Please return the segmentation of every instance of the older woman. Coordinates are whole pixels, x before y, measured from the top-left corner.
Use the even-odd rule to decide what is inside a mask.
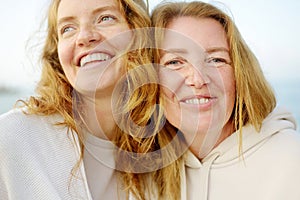
[[[160,66],[159,74],[162,94],[164,99],[163,103],[167,120],[166,126],[174,126],[168,130],[183,136],[182,143],[188,144],[189,150],[183,155],[182,167],[176,182],[181,182],[181,190],[174,191],[183,199],[193,200],[242,199],[262,199],[266,200],[283,199],[300,199],[300,192],[297,187],[300,183],[300,135],[295,131],[296,127],[295,120],[291,114],[285,110],[276,106],[275,96],[264,76],[257,60],[242,38],[232,19],[218,8],[206,3],[195,1],[196,2],[167,3],[157,6],[152,13],[152,23],[156,28],[155,33],[157,48],[156,61]]]

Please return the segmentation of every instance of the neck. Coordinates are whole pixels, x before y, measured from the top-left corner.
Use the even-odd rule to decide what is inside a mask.
[[[195,138],[191,144],[189,149],[190,149],[193,154],[201,161],[204,158],[215,148],[227,138],[234,132],[234,126],[232,122],[228,122],[228,123],[224,125],[222,129],[218,131],[217,130],[213,130],[213,131],[208,130],[204,133],[198,133]]]
[[[115,121],[113,117],[112,110],[111,96],[101,96],[101,94],[97,95],[96,94],[96,98],[90,98],[88,97],[84,99],[84,106],[85,104],[84,111],[85,115],[83,118],[90,133],[102,139],[111,139],[115,136],[114,135],[113,131],[115,127]]]
[[[224,127],[225,128],[223,128],[218,140],[217,141],[214,147],[214,148],[218,146],[221,143],[227,138],[234,133],[234,124],[232,122],[228,122]]]

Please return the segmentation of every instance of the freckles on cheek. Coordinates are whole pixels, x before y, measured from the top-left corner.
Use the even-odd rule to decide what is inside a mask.
[[[226,88],[227,93],[228,91],[228,96],[235,99],[236,91],[236,86],[235,79],[233,75],[233,72],[232,72],[227,76],[230,77],[226,80],[225,80],[227,83]]]
[[[62,43],[59,42],[57,47],[58,55],[59,62],[63,70],[66,77],[71,85],[75,88],[76,86],[77,71],[77,67],[74,67],[73,60],[72,50],[69,47],[69,45]]]
[[[179,126],[181,120],[180,115],[181,112],[180,105],[174,93],[168,90],[163,90],[163,94],[164,104],[164,112],[166,117],[171,124],[177,127]]]
[[[164,108],[164,113],[166,117],[167,120],[174,126],[178,128],[180,128],[181,122],[181,111],[179,106],[177,106],[177,104],[171,102],[167,102],[167,103]]]
[[[162,87],[162,94],[161,94],[163,97],[165,105],[169,104],[173,104],[177,102],[176,98],[176,94],[165,87]]]
[[[72,49],[68,46],[70,45],[68,45],[63,42],[59,42],[58,45],[58,56],[60,63],[61,64],[63,68],[69,65],[71,65],[73,57],[72,56]]]

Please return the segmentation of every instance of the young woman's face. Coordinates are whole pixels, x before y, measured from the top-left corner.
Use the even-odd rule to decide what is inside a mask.
[[[61,0],[58,10],[57,16],[58,38],[58,51],[59,59],[67,78],[73,87],[78,90],[84,92],[90,92],[101,91],[101,95],[111,95],[116,83],[124,73],[120,56],[128,44],[132,35],[128,30],[130,30],[125,18],[119,10],[116,0]]]
[[[229,53],[229,47],[224,30],[220,23],[213,19],[206,18],[180,17],[172,20],[167,27],[168,31],[165,33],[164,40],[161,47],[160,72],[159,74],[162,87],[162,91],[166,100],[165,105],[165,114],[170,123],[181,130],[187,140],[191,145],[192,150],[199,156],[203,156],[212,149],[222,135],[229,135],[229,133],[224,133],[225,127],[231,125],[230,117],[235,103],[235,82],[233,70]]]

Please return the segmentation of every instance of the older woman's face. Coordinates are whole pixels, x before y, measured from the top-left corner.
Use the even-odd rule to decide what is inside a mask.
[[[161,48],[160,73],[159,72],[162,87],[162,91],[166,100],[165,105],[165,114],[170,123],[181,130],[188,141],[191,145],[192,150],[200,157],[205,156],[216,144],[221,135],[230,135],[226,132],[224,127],[232,125],[230,118],[235,102],[235,82],[233,70],[229,53],[229,47],[224,30],[220,23],[213,19],[206,18],[180,17],[172,20],[167,27],[170,31],[166,32]]]
[[[132,35],[126,31],[130,30],[127,21],[120,11],[117,4],[116,0],[61,0],[58,10],[57,26],[58,28],[58,53],[60,62],[67,77],[72,86],[80,91],[91,91],[100,90],[102,95],[110,95],[116,83],[120,78],[123,73],[120,62],[119,56],[128,44]]]

